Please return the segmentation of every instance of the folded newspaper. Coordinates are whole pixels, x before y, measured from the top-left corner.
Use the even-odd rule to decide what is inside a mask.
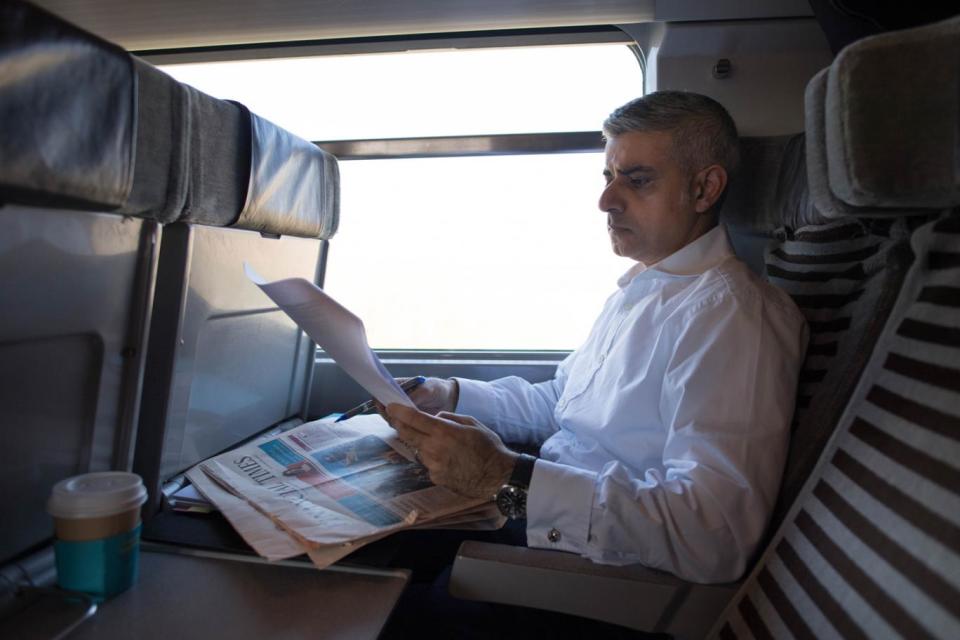
[[[491,500],[466,498],[431,483],[427,469],[416,460],[413,452],[378,414],[337,422],[326,420],[312,421],[283,433],[262,438],[198,464],[186,474],[199,491],[218,508],[251,547],[267,559],[278,560],[306,553],[318,567],[325,568],[363,545],[401,529],[421,527],[441,528],[496,529],[504,522]],[[362,322],[311,283],[300,278],[266,283],[247,267],[248,275],[361,385],[382,403],[397,401],[397,392],[408,405],[408,400],[367,345]]]

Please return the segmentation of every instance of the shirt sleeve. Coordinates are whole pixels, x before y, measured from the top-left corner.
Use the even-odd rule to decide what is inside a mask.
[[[603,564],[642,563],[696,582],[722,582],[738,579],[759,543],[774,505],[785,459],[799,367],[806,344],[806,329],[800,313],[759,298],[746,302],[730,297],[710,300],[690,310],[669,329],[669,353],[663,379],[659,412],[667,433],[660,467],[636,470],[614,460],[596,472],[541,460],[536,463],[527,502],[528,545],[576,552]]]
[[[563,390],[569,363],[574,354],[570,354],[558,367],[553,379],[538,383],[531,383],[517,376],[506,377],[489,382],[458,378],[459,396],[456,413],[472,416],[496,432],[506,442],[521,444],[540,444],[558,429],[555,413],[556,404]]]

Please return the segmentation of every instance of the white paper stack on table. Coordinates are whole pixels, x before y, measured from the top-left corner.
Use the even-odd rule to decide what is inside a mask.
[[[426,468],[416,460],[413,453],[379,415],[360,416],[338,423],[328,420],[310,422],[279,435],[268,436],[200,463],[186,474],[196,488],[220,510],[252,548],[267,559],[278,560],[306,553],[318,567],[326,567],[364,545],[401,529],[421,527],[439,528],[494,529],[503,525],[502,518],[490,499],[468,499],[431,484]],[[246,265],[246,274],[358,383],[383,404],[396,402],[413,405],[368,346],[362,321],[313,284],[300,278],[267,283]]]

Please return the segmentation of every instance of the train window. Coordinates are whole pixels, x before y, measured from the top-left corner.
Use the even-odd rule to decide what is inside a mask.
[[[611,109],[642,93],[641,67],[625,45],[604,44],[414,52],[165,65],[163,69],[180,80],[218,97],[240,100],[253,111],[310,140],[321,141],[408,139],[401,155],[341,156],[341,224],[330,250],[324,288],[364,319],[373,348],[415,350],[566,350],[578,346],[616,279],[630,264],[610,252],[603,216],[595,205],[603,183],[600,124]],[[472,137],[465,153],[455,138],[437,146],[438,136]],[[564,141],[574,134],[579,142],[569,147]]]
[[[624,97],[635,97],[640,89],[640,66],[626,45],[572,45],[566,46],[471,49],[210,62],[164,65],[160,68],[180,80],[217,97],[238,100],[255,112],[308,140],[332,140],[596,130],[601,119]]]

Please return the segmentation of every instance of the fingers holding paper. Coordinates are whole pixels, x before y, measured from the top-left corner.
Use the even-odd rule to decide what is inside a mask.
[[[517,455],[509,450],[495,433],[472,417],[445,412],[441,412],[434,416],[422,411],[397,404],[387,406],[387,420],[403,439],[415,449],[422,464],[429,470],[431,481],[456,493],[469,497],[492,498],[497,491],[510,477]]]
[[[459,386],[456,380],[430,377],[410,391],[408,395],[417,408],[431,415],[435,415],[442,411],[448,412],[454,410],[457,404],[459,393]],[[377,411],[386,419],[388,419],[384,405],[377,402]],[[395,378],[398,384],[402,385],[411,378]]]
[[[459,392],[458,383],[453,379],[429,378],[410,393],[410,398],[418,408],[427,413],[435,415],[441,412],[449,412],[454,410],[457,404]]]
[[[408,391],[408,395],[417,408],[431,415],[435,415],[442,411],[450,412],[456,407],[459,394],[459,386],[456,380],[431,377],[425,379],[423,383]],[[389,421],[385,406],[381,403],[375,400],[376,409],[384,419]],[[395,378],[396,382],[402,386],[412,378]]]

